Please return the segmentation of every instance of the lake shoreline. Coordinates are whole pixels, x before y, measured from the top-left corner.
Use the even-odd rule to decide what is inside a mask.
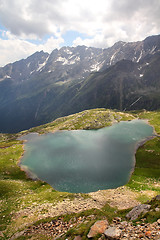
[[[44,182],[35,175],[34,177],[34,175],[31,171],[27,166],[22,165],[22,158],[23,158],[26,151],[25,148],[25,142],[27,142],[27,140],[23,140],[24,143],[22,144],[23,152],[23,153],[20,157],[17,162],[18,167],[19,165],[20,170],[24,172],[27,178],[31,180],[35,181],[39,180],[37,181],[41,181]]]
[[[128,181],[124,186],[130,181],[133,173],[134,173],[136,165],[136,154],[139,148],[143,146],[144,144],[150,140],[154,139],[156,136],[151,136],[149,137],[148,137],[144,140],[136,144],[138,145],[135,146],[134,157],[134,165],[133,169],[130,173]]]
[[[23,165],[22,160],[22,159],[24,156],[26,150],[25,149],[25,142],[29,141],[25,139],[24,141],[23,139],[24,143],[23,146],[24,152],[20,159],[19,158],[19,162],[18,164],[22,171],[24,171],[26,174],[26,176],[34,181],[36,180],[40,180],[40,181],[44,182],[44,181],[40,179],[37,175],[30,170],[27,166]],[[147,137],[141,141],[140,141],[135,145],[133,165],[134,165],[130,172],[129,177],[126,183],[122,185],[119,186],[125,186],[129,181],[135,169],[136,163],[136,158],[135,156],[137,151],[139,147],[145,144],[145,142],[146,142],[155,137],[157,136],[150,136],[148,137]],[[142,120],[139,121],[143,121],[147,124],[151,126],[153,130],[153,133],[154,131],[153,127],[149,124],[148,123],[148,121]],[[106,189],[116,189],[118,187],[109,187],[109,188]],[[39,134],[37,133],[33,133],[31,134],[35,134],[39,136]],[[102,188],[101,190],[105,190],[106,188]],[[125,122],[131,122],[129,121],[122,121]],[[56,132],[50,132],[54,134]],[[52,186],[49,182],[48,184]],[[92,192],[94,191],[90,191],[88,192]],[[133,121],[136,120],[135,118]],[[67,130],[64,131],[68,132]],[[44,135],[47,134],[46,132]],[[51,188],[55,189],[54,187]],[[60,132],[62,131],[60,130],[59,130]],[[137,120],[139,120],[138,118]],[[115,125],[114,123],[113,125]],[[22,140],[21,138],[20,140]],[[97,191],[96,189],[95,191]]]

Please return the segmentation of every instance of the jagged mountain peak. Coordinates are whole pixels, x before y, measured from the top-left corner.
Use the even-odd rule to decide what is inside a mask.
[[[160,35],[154,35],[146,37],[143,41],[146,42],[146,41],[154,43],[158,43],[160,40]]]
[[[127,43],[123,41],[119,41],[115,43],[112,47],[117,48],[122,47]]]
[[[132,42],[127,43],[127,42],[120,41],[116,43],[111,47],[104,49],[99,48],[82,46],[72,47],[65,46],[59,49],[55,49],[49,54],[43,51],[36,52],[27,58],[16,62],[12,64],[9,64],[2,68],[0,68],[0,81],[7,79],[11,79],[15,81],[24,81],[27,79],[40,72],[50,73],[55,74],[54,79],[59,80],[58,81],[78,78],[78,79],[86,77],[92,72],[96,71],[103,70],[108,67],[113,65],[117,62],[123,59],[131,60],[134,62],[138,62],[142,59],[149,54],[153,54],[156,52],[160,51],[160,35],[147,37],[144,41]],[[67,71],[71,73],[69,77]],[[56,72],[59,71],[59,74]]]
[[[23,81],[30,78],[32,74],[37,72],[38,71],[45,65],[46,61],[48,58],[49,54],[42,51],[38,52],[33,53],[31,56],[28,57],[28,58],[17,61],[12,64],[11,63],[2,68],[0,68],[0,81],[2,81],[6,79],[10,79],[15,82],[17,83]]]

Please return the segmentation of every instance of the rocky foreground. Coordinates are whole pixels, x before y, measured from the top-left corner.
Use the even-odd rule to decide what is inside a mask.
[[[63,239],[68,240],[75,239],[73,240],[94,239],[103,240],[108,239],[112,240],[117,239],[133,240],[140,239],[151,239],[160,240],[160,218],[148,224],[148,216],[152,216],[155,217],[155,215],[160,217],[160,195],[154,197],[151,201],[146,204],[140,204],[136,206],[127,213],[125,217],[125,220],[120,217],[115,217],[110,223],[106,216],[102,216],[102,220],[96,220],[96,216],[94,214],[86,216],[75,217],[75,216],[68,221],[67,222],[63,216],[58,217],[57,219],[46,222],[42,222],[36,225],[32,225],[23,231],[16,233],[10,240],[18,239],[21,236],[26,237],[23,239],[40,239],[37,237],[41,235],[46,236],[46,239]],[[86,237],[82,234],[77,235],[75,230],[83,224],[83,228],[90,222],[91,224],[88,230],[86,226]]]
[[[160,239],[160,219],[155,222],[151,224],[147,223],[141,223],[141,225],[138,221],[136,227],[132,222],[122,221],[121,222],[121,218],[114,218],[113,223],[109,225],[107,221],[107,220],[98,221],[91,227],[90,231],[87,236],[88,238],[92,238],[98,234],[99,233],[103,235],[99,238],[99,240],[106,239],[124,239],[126,240],[131,239],[129,240],[136,239]],[[77,239],[76,236],[74,240],[82,239],[79,235]]]
[[[102,236],[98,238],[99,240],[108,239],[122,239],[126,240],[131,239],[129,240],[144,239],[152,239],[159,240],[160,238],[160,219],[153,223],[152,224],[148,223],[139,223],[138,221],[136,227],[132,222],[122,221],[121,222],[121,218],[114,218],[112,224],[109,224],[107,220],[102,220],[95,222],[95,223],[91,228],[87,236],[88,238],[86,239],[91,239],[98,234]],[[41,224],[38,226],[33,226],[26,230],[22,232],[18,233],[13,237],[9,240],[13,240],[16,239],[20,236],[27,236],[41,234],[45,234],[47,238],[45,239],[61,239],[67,232],[70,229],[85,221],[86,219],[85,217],[81,218],[81,216],[79,219],[75,219],[68,223],[64,222],[62,217],[58,219],[58,220],[47,223]],[[83,236],[78,235],[74,237],[74,240],[80,240],[85,239],[81,237]],[[64,238],[67,239],[72,239],[68,237]],[[91,219],[94,216],[90,216]]]

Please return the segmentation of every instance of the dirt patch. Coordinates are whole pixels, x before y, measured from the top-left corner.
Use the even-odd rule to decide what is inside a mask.
[[[99,191],[91,193],[88,194],[94,199],[99,202],[103,205],[107,202],[112,207],[116,207],[119,209],[125,209],[136,206],[137,204],[141,203],[136,200],[139,195],[139,194],[132,191],[127,188],[128,187],[123,186],[116,189],[112,189]]]
[[[145,195],[150,199],[154,198],[157,194],[155,191],[149,190],[144,190],[140,192],[142,196],[144,194]]]

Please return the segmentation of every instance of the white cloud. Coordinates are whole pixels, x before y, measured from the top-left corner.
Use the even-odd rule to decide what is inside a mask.
[[[16,59],[22,56],[24,57],[30,54],[30,52],[35,51],[41,47],[44,50],[59,47],[63,42],[62,35],[67,31],[76,31],[86,35],[86,39],[76,38],[73,43],[73,45],[80,45],[78,44],[97,47],[108,47],[120,40],[125,41],[134,41],[141,40],[150,35],[156,34],[160,34],[160,19],[159,15],[160,11],[160,0],[96,0],[32,0],[0,0],[0,22],[8,31],[8,40],[0,40],[1,45],[0,50],[0,60],[1,64],[6,63],[8,56],[8,61],[14,61],[14,55]],[[38,44],[38,45],[28,42],[27,39],[42,40],[45,35],[53,36],[43,44]],[[19,53],[16,53],[16,49],[19,49]],[[28,47],[23,49],[24,45]],[[12,48],[8,47],[12,44]],[[5,52],[7,56],[3,56]]]
[[[80,0],[41,0],[1,0],[0,5],[0,20],[11,33],[20,36],[25,36],[34,35],[37,37],[42,38],[46,34],[56,34],[60,30],[61,34],[68,30],[76,30],[82,33],[86,33],[93,36],[99,31],[104,32],[106,27],[113,25],[113,30],[120,27],[132,25],[136,20],[139,24],[143,23],[144,30],[150,25],[150,31],[154,25],[156,31],[160,30],[160,20],[159,16],[160,8],[160,1],[158,0],[108,0]],[[136,27],[132,33],[133,37],[137,31]],[[115,35],[114,30],[111,35]]]
[[[48,38],[46,42],[44,44],[40,44],[36,47],[39,49],[39,52],[42,48],[43,50],[44,51],[50,53],[52,51],[54,50],[52,49],[58,48],[60,47],[60,43],[61,45],[64,41],[64,39],[60,37],[58,38],[54,38],[53,36],[49,38]]]
[[[135,41],[142,40],[146,37],[150,35],[159,34],[160,32],[160,19],[159,15],[160,9],[160,1],[154,0],[129,0],[131,1],[125,0],[111,0],[107,10],[103,15],[103,11],[101,14],[101,18],[99,20],[99,29],[98,25],[92,30],[93,34],[88,35],[93,36],[85,39],[77,38],[73,41],[73,46],[79,45],[78,44],[97,47],[108,47],[114,44],[115,42],[120,40],[125,41]],[[93,31],[97,29],[99,30],[99,32]],[[87,32],[90,33],[91,29]]]
[[[76,38],[73,42],[73,46],[82,45],[84,45],[88,47],[93,46],[91,47],[96,47],[103,48],[109,45],[107,44],[108,43],[104,44],[104,36],[100,34],[98,34],[93,38],[89,38],[83,39],[79,37]]]
[[[4,39],[0,39],[0,66],[3,66],[8,63],[16,61],[22,58],[25,58],[37,51],[41,51],[43,48],[43,51],[48,52],[50,53],[53,49],[58,48],[59,48],[60,44],[63,43],[64,40],[62,38],[58,38],[56,39],[52,37],[48,38],[43,44],[35,44],[30,42],[23,39],[17,38],[14,34],[13,36],[10,32],[6,32],[5,35],[6,36],[9,38],[5,40]],[[3,31],[3,36],[4,34],[4,32]]]

